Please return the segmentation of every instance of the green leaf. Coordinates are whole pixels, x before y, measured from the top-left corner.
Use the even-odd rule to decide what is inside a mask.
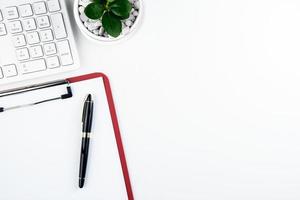
[[[117,16],[118,16],[122,19],[126,19],[130,16],[130,12],[132,8],[132,7],[131,3],[127,0],[117,0],[112,3],[111,2],[110,8],[111,12],[112,12]]]
[[[120,19],[112,13],[110,12],[105,12],[102,18],[102,23],[105,31],[111,36],[116,38],[117,37],[121,34],[122,30],[122,24]]]
[[[86,16],[91,19],[100,19],[102,16],[104,12],[105,8],[104,6],[99,3],[92,3],[90,4],[86,7],[84,13],[85,11]]]

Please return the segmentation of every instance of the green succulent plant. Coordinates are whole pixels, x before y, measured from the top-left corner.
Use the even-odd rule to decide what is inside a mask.
[[[87,6],[84,11],[87,17],[94,20],[100,20],[104,29],[109,35],[113,37],[117,37],[121,34],[122,30],[122,23],[121,21],[126,19],[129,18],[132,7],[132,4],[127,0],[93,0],[93,2],[88,5]]]

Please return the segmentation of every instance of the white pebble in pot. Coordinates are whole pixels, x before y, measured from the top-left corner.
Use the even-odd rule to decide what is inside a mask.
[[[93,30],[93,34],[98,35],[99,35],[99,30]]]
[[[122,30],[123,34],[128,34],[130,32],[130,28],[128,27],[126,27]]]
[[[138,1],[137,0],[134,4],[134,6],[136,9],[140,9],[140,2]]]
[[[104,31],[104,28],[102,26],[99,30],[99,35],[103,35]]]
[[[89,23],[88,26],[88,30],[92,31],[97,29],[97,27],[96,27],[91,23]]]
[[[85,7],[81,6],[78,8],[80,14],[82,14],[84,11]]]
[[[134,21],[135,20],[135,16],[134,15],[130,15],[128,19],[129,20]]]
[[[138,11],[134,11],[133,13],[133,17],[134,15],[135,17],[139,15],[139,12]]]
[[[83,23],[87,22],[88,18],[85,14],[84,11],[80,16],[80,18]]]
[[[96,20],[94,23],[95,26],[98,27],[102,26],[102,24],[100,20]]]
[[[126,26],[132,26],[133,24],[134,23],[130,20],[126,20],[125,23]]]

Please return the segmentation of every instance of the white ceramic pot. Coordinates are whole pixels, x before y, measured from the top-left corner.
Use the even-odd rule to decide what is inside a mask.
[[[139,0],[139,4],[140,4],[138,13],[139,13],[135,20],[133,24],[130,28],[130,30],[125,33],[122,30],[122,33],[116,38],[109,36],[110,37],[105,37],[92,33],[84,24],[80,17],[79,6],[80,8],[79,1],[81,0],[75,0],[74,3],[74,8],[73,6],[75,20],[82,34],[89,39],[95,42],[101,43],[101,44],[105,43],[109,43],[123,40],[126,38],[130,37],[135,31],[139,25],[142,17],[143,11],[143,0]]]

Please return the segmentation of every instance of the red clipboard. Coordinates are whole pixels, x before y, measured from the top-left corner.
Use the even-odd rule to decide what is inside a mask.
[[[109,107],[112,122],[116,141],[118,151],[124,180],[126,188],[128,199],[129,200],[134,200],[134,197],[131,184],[126,158],[124,149],[120,130],[117,116],[112,93],[110,83],[108,78],[105,74],[96,72],[98,73],[93,73],[79,76],[65,79],[70,83],[74,83],[89,80],[91,79],[102,78],[104,83],[105,91]]]

